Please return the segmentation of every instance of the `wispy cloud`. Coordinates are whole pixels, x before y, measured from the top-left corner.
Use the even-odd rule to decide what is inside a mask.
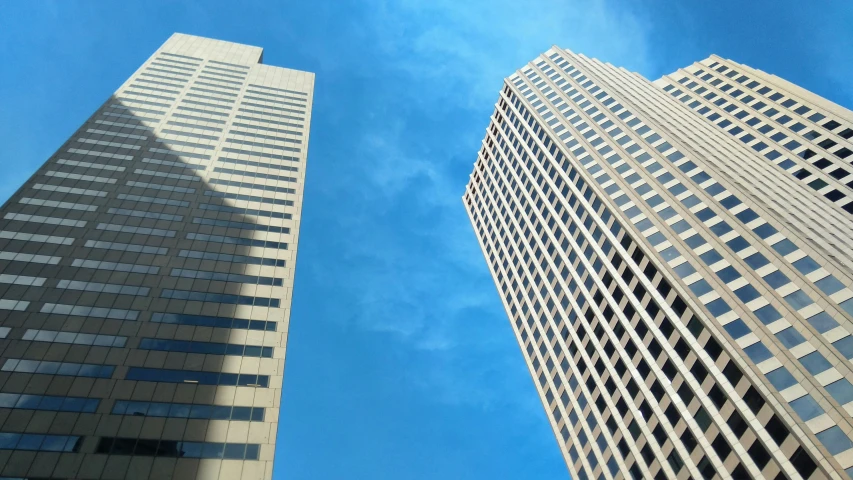
[[[354,65],[370,92],[361,108],[363,119],[339,118],[343,143],[331,156],[347,159],[334,165],[336,176],[306,200],[337,207],[334,212],[323,212],[324,221],[334,222],[346,237],[322,239],[330,251],[337,251],[335,276],[329,276],[324,266],[306,266],[331,293],[347,298],[350,306],[335,315],[347,326],[389,335],[398,348],[421,352],[431,359],[420,367],[415,385],[437,401],[486,408],[506,386],[495,382],[510,362],[522,362],[516,349],[508,356],[506,346],[515,342],[460,200],[503,78],[555,44],[636,68],[645,68],[645,27],[640,21],[599,1],[586,1],[568,6],[549,1],[530,2],[494,1],[488,7],[450,0],[389,2],[366,2],[350,29],[358,44],[341,46],[345,53],[358,48],[358,58],[371,57],[370,64]],[[348,55],[324,61],[332,79]],[[471,354],[464,358],[480,358],[482,365],[461,365],[460,348]],[[537,399],[521,395],[515,401],[528,405]],[[335,96],[319,82],[317,91]],[[312,145],[312,163],[321,162]]]

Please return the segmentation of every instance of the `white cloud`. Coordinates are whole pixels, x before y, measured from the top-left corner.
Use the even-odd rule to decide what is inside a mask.
[[[646,45],[647,25],[624,9],[612,8],[603,0],[564,2],[541,0],[522,2],[511,0],[495,0],[486,5],[476,2],[461,2],[453,0],[435,0],[428,2],[409,1],[388,3],[380,0],[377,10],[382,12],[374,29],[383,32],[388,24],[407,26],[402,36],[399,27],[391,29],[392,37],[383,44],[388,52],[399,55],[398,65],[413,76],[440,79],[448,88],[446,94],[458,101],[467,99],[471,102],[491,101],[499,89],[501,80],[554,44],[633,69],[645,70],[649,64]]]
[[[354,29],[357,38],[370,44],[344,47],[366,49],[372,61],[356,68],[373,90],[365,97],[364,118],[343,138],[347,143],[346,158],[332,183],[321,187],[324,194],[336,199],[341,209],[327,217],[347,233],[346,239],[329,239],[340,251],[341,264],[328,288],[351,298],[352,306],[340,317],[363,329],[390,336],[400,348],[426,354],[432,359],[414,383],[436,401],[488,408],[503,387],[496,379],[510,365],[525,368],[460,199],[503,79],[554,44],[635,68],[645,68],[645,26],[631,16],[609,9],[604,1],[588,1],[572,6],[543,1],[533,3],[498,0],[485,5],[446,0],[419,3],[375,1],[366,5],[371,10]],[[521,413],[539,402],[533,397],[519,396],[502,402],[517,402]],[[461,365],[460,349],[481,360],[484,365]],[[337,71],[346,60],[331,59],[324,64]]]

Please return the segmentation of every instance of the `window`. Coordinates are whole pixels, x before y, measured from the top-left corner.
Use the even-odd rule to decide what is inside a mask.
[[[744,352],[749,356],[752,361],[757,364],[762,362],[772,357],[774,355],[760,342],[751,345],[743,348]]]
[[[223,406],[196,404],[162,403],[153,402],[125,401],[120,400],[115,402],[113,409],[111,413],[119,415],[185,418],[217,420],[264,421],[265,408],[259,407],[231,406]]]
[[[853,401],[853,386],[847,379],[841,379],[824,387],[838,403],[842,405]]]
[[[163,457],[258,460],[260,447],[258,444],[223,443],[197,442],[184,442],[165,440],[154,440],[130,438],[102,437],[99,441],[95,453],[118,455],[130,455]]]
[[[114,368],[113,366],[64,362],[36,361],[10,358],[6,360],[1,370],[22,373],[32,373],[56,375],[69,376],[76,376],[96,378],[111,378]]]
[[[802,447],[798,447],[794,454],[791,456],[790,460],[797,471],[803,478],[809,478],[813,472],[817,469],[817,465],[814,461]]]
[[[830,120],[824,124],[822,126],[828,130],[833,130],[839,127],[840,125],[841,124],[834,120]]]
[[[790,279],[780,271],[777,270],[768,274],[763,277],[765,281],[773,288],[776,289],[781,287],[790,283]]]
[[[740,273],[732,266],[728,266],[716,272],[719,277],[726,283],[729,283],[741,277]]]
[[[73,397],[51,396],[5,393],[0,393],[0,408],[5,408],[76,412],[94,413],[97,410],[100,400],[96,399]]]
[[[711,418],[707,412],[704,408],[700,406],[698,410],[694,416],[694,420],[696,421],[700,428],[703,432],[708,430],[712,423]]]
[[[737,411],[733,411],[731,415],[727,421],[727,423],[732,430],[738,439],[747,431],[748,427],[747,423],[743,418]]]
[[[829,274],[829,276],[815,282],[816,286],[827,295],[831,295],[846,287],[833,276]]]
[[[823,409],[819,405],[808,393],[806,395],[788,403],[796,413],[800,416],[803,421],[807,421],[824,413]]]
[[[785,347],[790,349],[797,345],[799,345],[805,342],[805,338],[791,326],[776,333],[776,336]]]
[[[769,260],[765,256],[760,253],[755,253],[744,259],[748,266],[754,270],[756,270],[768,264]]]
[[[223,317],[192,315],[187,314],[165,313],[154,313],[150,321],[154,322],[192,325],[236,329],[263,330],[270,331],[276,331],[276,322]]]
[[[752,445],[747,451],[749,455],[756,464],[757,468],[761,470],[765,467],[770,460],[771,457],[769,453],[757,439],[756,439]]]
[[[27,329],[22,336],[22,340],[72,344],[88,345],[112,347],[124,347],[126,343],[127,338],[123,336],[104,335],[74,332],[67,332],[47,330],[31,329]]]
[[[834,426],[815,435],[829,451],[829,454],[836,455],[853,447],[853,443],[843,432],[838,426]]]
[[[853,359],[853,336],[847,336],[834,342],[833,341],[833,346],[848,359]]]
[[[829,314],[823,311],[816,314],[806,319],[819,333],[824,333],[838,326],[838,324]]]
[[[787,427],[784,424],[779,418],[778,416],[774,415],[772,417],[765,426],[765,428],[773,440],[779,445],[786,439],[789,434]]]
[[[724,328],[732,337],[732,338],[737,339],[746,335],[752,331],[749,328],[741,319],[738,319],[725,325]]]
[[[815,375],[833,367],[832,365],[818,352],[813,352],[799,359],[809,372]]]
[[[211,235],[196,233],[187,233],[187,239],[207,242],[229,244],[259,247],[288,250],[288,243],[268,241],[246,238]],[[224,259],[231,258],[231,256],[224,256],[222,254],[207,259]],[[197,256],[192,258],[200,258],[201,252],[185,251],[192,253]],[[266,258],[267,264],[272,264],[275,260]],[[237,256],[236,258],[245,258],[252,259],[257,257],[247,257]],[[253,262],[262,260],[252,260]],[[251,263],[249,262],[241,262],[239,263]]]
[[[135,367],[130,367],[125,378],[129,380],[178,383],[194,383],[204,385],[219,385],[242,386],[269,388],[269,376],[263,375],[240,374],[198,371],[190,371],[150,368]]]
[[[719,298],[707,304],[706,307],[715,317],[718,317],[730,311],[731,311],[731,307],[723,300]]]
[[[193,301],[208,302],[228,304],[250,305],[275,308],[280,307],[280,299],[260,297],[253,297],[249,296],[200,292],[181,290],[164,289],[161,292],[160,298],[166,298]]]
[[[784,298],[789,304],[793,309],[799,310],[814,303],[812,299],[804,292],[801,290],[796,290],[790,294],[784,297]]]
[[[114,309],[99,307],[61,304],[45,303],[40,310],[41,313],[89,317],[106,318],[125,320],[136,320],[140,312],[134,310]]]
[[[79,452],[83,437],[77,436],[52,435],[32,434],[4,433],[0,433],[0,450],[23,450],[36,451],[59,452]]]
[[[172,340],[149,338],[142,338],[137,348],[150,350],[171,351],[175,351],[191,353],[199,353],[217,355],[225,355],[272,358],[273,352],[273,347],[269,347],[223,343],[192,341]]]
[[[63,289],[87,291],[102,293],[148,296],[150,289],[146,287],[140,287],[127,285],[77,281],[69,280],[60,280],[57,284],[57,288]]]
[[[283,279],[279,278],[224,273],[184,269],[171,269],[170,276],[208,280],[253,284],[279,286],[283,286]]]

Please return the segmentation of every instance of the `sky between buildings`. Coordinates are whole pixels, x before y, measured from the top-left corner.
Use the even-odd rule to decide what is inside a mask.
[[[280,479],[541,479],[569,477],[460,200],[504,78],[554,44],[638,72],[652,80],[714,53],[780,76],[850,109],[853,105],[853,5],[848,2],[755,1],[687,2],[643,1],[395,1],[349,0],[297,2],[146,1],[106,2],[60,0],[3,2],[0,18],[0,200],[4,202],[173,31],[264,47],[264,63],[317,73],[306,186],[275,474]]]

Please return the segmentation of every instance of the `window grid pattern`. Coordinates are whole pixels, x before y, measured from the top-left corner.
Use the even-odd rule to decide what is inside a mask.
[[[190,428],[175,427],[189,417],[163,416],[163,439],[154,439],[155,451],[176,442],[190,452],[176,460],[174,471],[193,477],[199,466],[188,458],[223,458],[222,478],[270,478],[292,287],[312,105],[313,74],[261,64],[261,48],[176,34],[144,63],[13,196],[0,215],[0,332],[8,346],[0,360],[7,381],[0,388],[0,395],[22,395],[20,386],[29,385],[25,393],[56,397],[74,381],[75,393],[108,396],[101,401],[153,402],[143,391],[179,391],[175,398],[155,398],[157,404],[215,403],[211,392],[231,387],[236,393],[227,419],[219,407],[208,416],[190,417]],[[106,454],[152,456],[150,438],[128,450],[122,447],[141,432],[98,431],[81,443],[80,455]],[[30,478],[68,476],[43,462],[9,462],[0,468],[1,477]],[[59,410],[71,420],[60,422],[68,434],[84,413],[86,422],[105,425],[110,408],[103,411]],[[32,429],[47,428],[36,420],[17,418],[33,414],[26,408],[14,408],[8,423]],[[82,387],[81,380],[100,382],[106,379],[118,384],[107,393]],[[222,422],[205,444],[180,440],[198,440],[197,429]],[[117,437],[109,449],[96,451],[99,440]],[[240,459],[241,469],[235,473],[229,463]],[[86,468],[105,468],[97,461],[86,463]]]
[[[747,365],[745,377],[733,358],[724,369],[718,366],[731,350],[731,340],[722,339],[722,346],[712,335],[709,339],[703,334],[706,315],[717,317],[726,314],[723,297],[733,304],[745,303],[754,306],[747,311],[757,311],[766,316],[767,310],[762,310],[759,297],[785,294],[785,304],[807,318],[838,317],[838,311],[802,310],[811,304],[807,300],[804,304],[793,296],[809,294],[795,288],[803,281],[813,282],[818,295],[832,296],[841,311],[848,313],[847,286],[824,270],[809,257],[805,262],[796,263],[809,255],[789,253],[798,251],[795,244],[792,251],[788,246],[791,242],[741,203],[725,202],[728,197],[736,198],[703,172],[651,130],[559,54],[555,52],[549,60],[542,58],[534,69],[532,65],[510,79],[499,103],[465,197],[466,205],[508,310],[515,326],[533,374],[539,381],[540,392],[552,419],[558,438],[572,446],[566,452],[575,473],[581,478],[606,478],[622,469],[635,478],[642,476],[645,468],[653,475],[666,470],[669,476],[687,466],[696,478],[710,478],[716,471],[755,476],[759,472],[764,475],[782,471],[787,475],[807,477],[818,467],[806,450],[816,451],[809,440],[804,446],[786,449],[790,455],[779,450],[782,443],[792,439],[790,428],[774,413],[769,424],[756,419],[767,418],[766,411],[773,412],[766,400],[766,388],[760,380],[757,384],[745,383],[746,378],[755,383],[756,376]],[[670,309],[681,315],[651,328],[663,341],[663,350],[657,341],[640,348],[641,352],[650,347],[654,354],[651,370],[655,377],[678,386],[678,379],[685,379],[674,398],[705,398],[699,410],[687,412],[697,423],[689,422],[691,429],[696,429],[705,455],[689,457],[668,455],[672,450],[666,440],[673,432],[659,429],[668,413],[661,414],[649,405],[626,403],[632,407],[647,410],[654,415],[624,416],[624,424],[607,417],[606,408],[592,409],[588,415],[582,412],[592,394],[600,397],[595,386],[608,385],[607,392],[615,392],[624,385],[609,376],[614,365],[609,364],[614,351],[611,341],[599,342],[593,339],[612,339],[612,327],[596,318],[603,313],[604,318],[614,318],[614,312],[626,307],[618,304],[626,298],[645,303],[645,298],[633,295],[619,288],[612,289],[614,277],[625,263],[638,270],[630,279],[646,278],[670,306],[662,308],[656,306],[652,313],[659,315],[662,311],[670,315]],[[753,257],[754,253],[767,251],[765,245],[757,249],[747,240],[719,227],[715,230],[696,222],[706,220],[695,213],[704,209],[717,215],[714,225],[735,223],[737,232],[744,228],[757,232],[751,240],[761,242],[774,235],[767,243],[779,253],[783,260],[792,262],[782,269],[798,281],[779,291],[773,271],[761,271],[759,283],[763,281],[774,291],[755,291],[731,263],[720,263],[708,254],[709,265],[719,278],[708,290],[695,290],[699,303],[707,308],[698,316],[682,316],[688,307],[680,296],[669,294],[674,291],[667,278],[661,278],[651,261],[668,268],[683,266],[682,270],[690,282],[695,282],[699,277],[691,263],[695,259],[678,251],[683,248],[706,245],[699,253],[711,251],[706,244],[710,238],[735,253],[745,252],[747,271],[752,276],[750,269],[761,269],[764,256]],[[819,353],[814,362],[803,346],[808,344],[797,331],[801,324],[779,323],[777,318],[770,322],[780,346],[796,350],[802,364],[800,368],[821,373],[830,371]],[[606,225],[613,216],[593,192],[592,182],[608,190],[604,196],[620,197],[618,219],[636,204],[642,207],[629,217],[633,230],[641,220],[651,218],[632,240],[617,221],[608,228],[616,237],[600,244],[603,228],[592,219],[604,220],[604,237],[608,237]],[[730,444],[739,442],[745,431],[755,431],[744,446],[748,454],[739,457],[741,463],[731,463],[732,448]],[[849,401],[847,382],[833,382],[825,386],[842,405]],[[640,346],[643,336],[651,330],[643,321],[631,326],[631,314],[644,310],[641,302],[638,308],[629,303],[628,323],[621,331],[640,328]],[[729,400],[743,397],[743,401],[733,400],[738,408],[724,420],[714,412]],[[567,261],[572,270],[570,283],[559,282],[560,264]],[[737,342],[734,348],[740,347],[756,363],[761,363],[761,355],[743,347],[762,344]],[[567,377],[574,391],[580,384],[593,387],[579,390],[581,400],[560,387],[566,384]],[[588,424],[572,427],[565,419],[567,412],[573,426],[580,416],[573,409],[579,407]],[[662,391],[644,397],[662,400],[665,408],[668,402],[658,394],[669,389],[653,383],[652,387]],[[620,439],[638,435],[643,430],[646,441],[619,443]],[[674,194],[676,203],[666,194],[664,203],[654,192],[669,189]],[[591,372],[586,381],[578,381],[570,372]],[[575,202],[588,208],[588,214],[565,206],[570,203],[575,208]],[[534,257],[541,260],[541,264],[517,265],[523,255],[525,264]],[[713,198],[690,194],[698,188],[706,190]],[[650,241],[652,254],[648,261],[639,246],[648,247]],[[600,423],[605,423],[614,435],[606,438]],[[612,158],[614,149],[619,152],[611,166],[600,158]],[[697,341],[706,343],[695,354],[690,351]],[[733,323],[738,317],[730,315],[720,323]],[[564,355],[559,347],[573,349],[573,355]],[[707,378],[726,378],[717,384],[707,382]],[[524,288],[515,293],[521,281],[524,287],[535,286],[529,292]],[[584,348],[574,347],[574,341],[582,345],[588,335],[589,339]],[[711,425],[715,425],[706,440],[703,433]],[[659,356],[661,350],[668,352],[671,361]],[[835,430],[827,431],[824,438],[834,438]],[[678,170],[660,167],[671,162]],[[573,359],[578,353],[582,363],[578,366]],[[696,304],[695,297],[688,297],[688,305]],[[665,232],[662,244],[657,238],[661,231]],[[602,296],[600,287],[613,291]],[[651,424],[643,425],[642,418],[651,419]],[[677,336],[668,338],[675,329],[682,338]],[[713,321],[711,332],[720,331]],[[769,379],[772,372],[781,370],[764,370]],[[594,431],[599,441],[590,441]],[[577,445],[589,452],[578,453]],[[574,198],[565,196],[568,191],[575,193]],[[665,220],[661,223],[655,214],[662,215]],[[562,67],[568,74],[556,73]],[[617,240],[624,249],[624,253],[616,245]],[[681,241],[666,241],[675,236]],[[632,448],[641,449],[638,457]],[[613,397],[623,400],[621,392]],[[636,138],[633,130],[645,138]],[[583,294],[577,298],[568,292]],[[587,303],[597,306],[584,309]],[[577,321],[588,330],[578,328]],[[546,105],[539,95],[551,103]],[[523,117],[534,121],[518,121]],[[838,350],[843,353],[843,346],[837,345]],[[793,430],[800,436],[799,426]],[[650,438],[658,439],[658,447]],[[691,368],[689,360],[696,357]],[[548,77],[552,83],[547,82],[541,77]],[[641,419],[628,423],[629,418]],[[646,462],[633,461],[642,457]],[[652,314],[652,326],[657,322]],[[842,339],[850,335],[845,330]],[[580,338],[572,336],[582,331]],[[556,116],[557,111],[567,119]],[[675,360],[679,355],[685,362]],[[721,205],[724,210],[714,212]],[[725,294],[714,294],[725,289]],[[620,449],[621,457],[614,453]],[[578,320],[588,319],[588,324]],[[656,332],[660,328],[665,335]],[[608,400],[600,400],[606,406]],[[714,437],[713,431],[721,432]],[[613,255],[612,250],[622,255]]]

